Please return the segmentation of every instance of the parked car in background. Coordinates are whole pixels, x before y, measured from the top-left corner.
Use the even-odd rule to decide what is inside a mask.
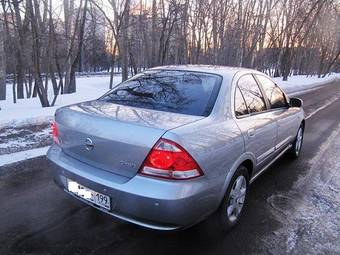
[[[145,227],[161,230],[173,230],[189,227],[209,217],[213,218],[219,228],[229,230],[239,221],[248,199],[249,185],[280,156],[287,152],[295,159],[300,155],[305,124],[302,100],[295,98],[289,98],[268,76],[255,70],[228,67],[195,65],[193,66],[169,66],[152,68],[118,85],[97,100],[77,104],[61,108],[56,112],[55,121],[52,126],[54,143],[49,150],[47,156],[50,162],[55,182],[65,191],[76,198],[113,216]]]

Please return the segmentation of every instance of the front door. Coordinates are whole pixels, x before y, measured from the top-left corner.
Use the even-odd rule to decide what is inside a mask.
[[[270,79],[263,75],[254,75],[262,87],[262,88],[269,102],[273,118],[276,120],[278,128],[277,140],[275,145],[275,149],[279,152],[292,142],[295,138],[298,128],[298,123],[297,119],[298,117],[299,109],[295,108],[290,108],[288,102],[287,98],[282,90]]]

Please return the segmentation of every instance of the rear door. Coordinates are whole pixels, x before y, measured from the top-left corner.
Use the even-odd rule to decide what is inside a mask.
[[[299,110],[295,108],[290,108],[288,102],[287,98],[282,90],[270,79],[263,75],[256,74],[255,76],[268,100],[271,110],[273,118],[277,121],[278,131],[277,140],[275,145],[275,149],[279,152],[289,144],[295,138],[299,123],[298,118],[298,114]]]
[[[275,150],[275,143],[277,136],[277,125],[275,120],[272,115],[272,113],[268,111],[266,102],[260,89],[260,88],[254,78],[251,74],[247,74],[240,77],[237,83],[235,90],[234,106],[235,110],[236,121],[244,137],[246,150],[253,153],[256,158],[257,169],[259,169],[268,162],[270,161]]]

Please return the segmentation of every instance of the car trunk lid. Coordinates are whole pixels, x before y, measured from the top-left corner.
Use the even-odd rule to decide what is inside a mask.
[[[56,121],[58,125],[60,144],[64,152],[68,155],[90,165],[130,178],[136,174],[147,155],[153,146],[166,131],[181,126],[188,124],[203,118],[202,116],[195,116],[164,112],[119,105],[100,101],[91,101],[62,108],[57,111],[56,116]]]

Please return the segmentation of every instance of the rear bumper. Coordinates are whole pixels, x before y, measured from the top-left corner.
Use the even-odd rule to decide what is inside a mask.
[[[217,194],[220,194],[219,188],[205,177],[201,177],[194,180],[182,181],[169,181],[156,179],[137,175],[131,179],[96,168],[90,166],[66,155],[59,146],[53,145],[48,152],[47,157],[49,159],[51,168],[55,182],[65,191],[78,199],[107,213],[120,219],[149,228],[160,230],[173,230],[186,227],[194,224],[205,218],[215,210],[218,206],[220,199]],[[67,178],[71,179],[91,189],[111,197],[111,211],[99,208],[95,205],[68,192],[67,187]]]

